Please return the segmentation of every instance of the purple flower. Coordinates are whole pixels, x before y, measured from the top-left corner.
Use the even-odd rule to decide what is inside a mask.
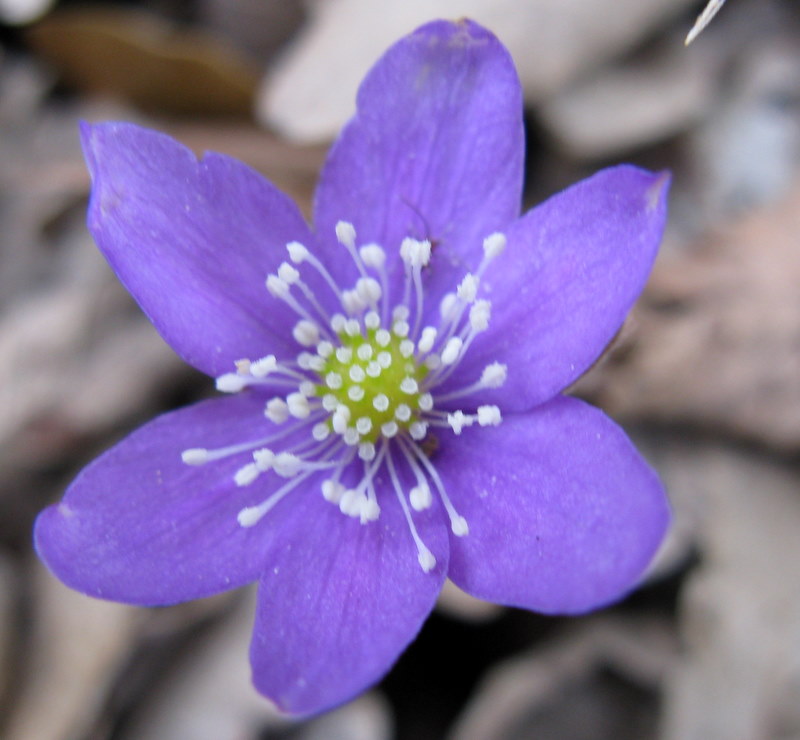
[[[475,597],[547,613],[579,613],[612,602],[634,587],[661,540],[670,517],[661,484],[619,428],[594,407],[559,394],[588,368],[615,334],[646,280],[662,234],[668,177],[625,166],[604,170],[519,217],[523,167],[522,105],[519,82],[508,54],[494,36],[472,22],[434,22],[396,43],[374,67],[360,88],[357,111],[329,154],[316,196],[313,231],[290,201],[251,169],[218,153],[200,159],[164,135],[119,122],[83,127],[83,142],[94,182],[88,224],[102,252],[165,339],[188,363],[216,378],[218,389],[231,395],[161,416],[112,448],[82,472],[60,503],[41,513],[34,533],[39,554],[61,581],[91,596],[144,605],[172,604],[259,581],[259,602],[250,654],[255,686],[285,711],[307,715],[337,705],[379,679],[416,634],[434,604],[446,576]]]

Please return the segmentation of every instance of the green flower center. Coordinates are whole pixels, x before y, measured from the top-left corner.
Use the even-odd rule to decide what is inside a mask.
[[[432,397],[422,390],[423,382],[429,371],[428,367],[418,362],[415,356],[415,343],[407,339],[408,327],[403,320],[395,322],[392,332],[381,328],[368,328],[364,334],[358,332],[351,335],[345,329],[337,333],[340,346],[335,349],[331,346],[322,368],[318,372],[321,382],[317,384],[316,395],[322,399],[323,407],[332,413],[326,423],[332,431],[346,435],[351,428],[353,440],[375,444],[380,437],[394,437],[398,432],[407,431],[415,437],[424,432],[424,426],[419,423],[419,414],[432,408]]]

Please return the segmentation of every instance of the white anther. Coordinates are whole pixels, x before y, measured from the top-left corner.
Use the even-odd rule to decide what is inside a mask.
[[[354,318],[346,320],[345,328],[345,332],[350,336],[355,336],[359,334],[361,330],[360,324],[358,320]]]
[[[365,391],[363,387],[359,385],[352,385],[348,390],[348,398],[355,402],[362,400],[365,394]]]
[[[317,441],[323,441],[328,438],[331,432],[329,425],[325,422],[319,422],[313,426],[312,431],[312,437]]]
[[[334,394],[326,393],[322,398],[322,406],[325,411],[331,412],[335,411],[339,403],[337,398]]]
[[[392,363],[392,356],[390,352],[386,351],[380,351],[377,356],[376,359],[381,368],[386,369],[390,367]]]
[[[331,418],[331,422],[332,426],[334,432],[341,435],[344,433],[347,428],[348,419],[345,415],[341,414],[337,410]]]
[[[332,371],[327,373],[325,377],[325,382],[327,386],[333,390],[336,390],[342,387],[343,381],[342,376],[338,373]]]
[[[373,378],[377,378],[381,373],[382,368],[378,362],[373,360],[369,362],[367,366],[365,371],[368,376]]]
[[[272,296],[278,298],[284,298],[290,293],[289,285],[287,282],[276,275],[271,274],[267,276],[266,287]]]
[[[423,545],[418,545],[418,561],[424,572],[427,573],[434,569],[436,565],[436,559],[429,549]]]
[[[480,382],[481,386],[488,388],[496,388],[502,386],[506,379],[507,375],[507,365],[495,362],[485,367],[481,375]]]
[[[417,381],[413,378],[407,377],[401,381],[400,386],[401,391],[407,394],[412,394],[417,393],[419,389]]]
[[[395,436],[398,432],[399,428],[396,422],[392,420],[384,423],[381,427],[381,434],[386,438],[391,438]]]
[[[376,450],[374,444],[370,442],[367,442],[359,444],[358,453],[359,458],[365,461],[369,461],[373,460],[376,454]]]
[[[359,250],[359,254],[364,265],[371,268],[379,270],[383,267],[386,258],[385,251],[378,245],[373,243],[373,244],[364,245]]]
[[[487,330],[491,314],[491,303],[486,300],[477,300],[470,310],[469,317],[470,324],[472,329],[477,332]]]
[[[467,535],[469,531],[468,525],[466,519],[462,516],[455,516],[451,518],[451,531],[457,536],[461,537]]]
[[[336,357],[338,361],[342,364],[347,364],[351,362],[352,358],[352,349],[349,347],[338,347],[335,352]]]
[[[430,489],[424,482],[417,486],[413,487],[409,493],[409,500],[412,507],[417,511],[422,511],[429,508],[432,503],[432,497]]]
[[[267,402],[265,409],[265,416],[271,421],[279,425],[288,419],[289,413],[288,407],[283,398],[276,397]]]
[[[373,406],[377,411],[381,412],[385,412],[389,407],[389,399],[387,395],[380,393],[374,397],[372,402]]]
[[[344,514],[353,517],[360,516],[361,506],[360,497],[354,489],[346,489],[343,493],[340,499],[339,504],[340,511]]]
[[[356,429],[352,427],[349,427],[345,429],[343,436],[344,442],[349,446],[354,446],[358,443],[360,439],[360,435]]]
[[[316,395],[317,385],[311,381],[302,381],[299,385],[298,389],[300,393],[304,396],[308,398],[312,397]]]
[[[261,378],[265,377],[275,369],[277,365],[277,361],[274,355],[269,355],[254,362],[250,363],[250,373],[255,377]]]
[[[345,420],[349,421],[351,417],[351,412],[349,407],[342,403],[337,406],[336,413],[343,417]]]
[[[374,311],[370,311],[365,315],[364,319],[364,323],[367,329],[371,329],[374,330],[379,328],[380,324],[380,318],[379,314]]]
[[[414,354],[415,348],[414,342],[409,339],[405,339],[400,342],[399,349],[401,355],[406,358],[410,357]]]
[[[342,293],[342,306],[348,314],[357,314],[364,310],[367,306],[367,302],[363,300],[356,290],[347,290]]]
[[[360,516],[362,524],[363,524],[369,521],[375,521],[379,518],[380,510],[377,500],[373,499],[364,498],[361,503],[361,511]]]
[[[338,504],[346,488],[341,483],[328,479],[322,482],[321,487],[322,494],[326,501],[336,504]]]
[[[295,284],[299,279],[300,272],[290,264],[286,262],[282,262],[278,269],[278,277],[289,285]]]
[[[451,414],[448,414],[447,418],[447,422],[451,427],[456,435],[460,435],[464,426],[471,426],[474,422],[474,418],[466,415],[461,411],[459,410]]]
[[[242,390],[247,384],[247,380],[235,373],[227,373],[215,379],[215,383],[217,390],[221,392],[234,393]]]
[[[289,394],[286,398],[286,401],[289,413],[296,418],[301,419],[307,418],[310,413],[310,409],[308,400],[306,396],[299,392]]]
[[[392,321],[406,320],[410,317],[410,312],[409,308],[405,305],[402,304],[395,307],[392,312]]]
[[[356,232],[353,224],[345,221],[338,221],[335,227],[335,231],[338,241],[343,245],[350,248],[354,248],[355,246]]]
[[[333,331],[337,334],[343,332],[347,321],[346,317],[341,314],[336,313],[332,316],[330,321],[330,325]]]
[[[365,361],[370,360],[373,354],[373,349],[371,345],[366,343],[359,346],[356,352],[357,356],[360,360]]]
[[[296,341],[303,346],[308,347],[316,345],[319,340],[319,328],[314,322],[305,319],[298,321],[293,330],[293,336]]]
[[[476,299],[478,287],[478,280],[473,274],[467,274],[457,288],[457,294],[458,298],[467,303],[471,303]]]
[[[384,329],[378,329],[375,335],[375,340],[378,345],[382,347],[387,347],[391,340],[391,335],[388,330]]]
[[[407,237],[401,242],[400,251],[400,256],[406,264],[412,267],[421,267],[427,265],[430,259],[431,249],[431,245],[429,241],[419,241],[413,238]]]
[[[409,433],[413,440],[419,441],[425,438],[427,431],[428,426],[426,422],[415,421],[410,424],[409,429]]]
[[[407,321],[403,320],[399,320],[394,322],[392,329],[393,333],[397,336],[402,338],[407,336],[410,330],[410,327]]]
[[[483,244],[483,248],[486,259],[491,260],[500,255],[505,249],[507,242],[506,236],[498,231],[484,238]]]
[[[460,353],[463,343],[460,337],[451,337],[448,341],[441,355],[441,362],[445,365],[451,365],[455,363]]]
[[[236,369],[236,373],[240,375],[246,375],[250,374],[251,361],[245,357],[234,362]]]
[[[333,353],[334,349],[333,345],[330,341],[322,340],[316,347],[318,355],[322,358],[326,359]]]
[[[255,481],[259,475],[260,471],[255,463],[248,463],[237,471],[234,476],[234,480],[237,486],[243,487]]]
[[[399,420],[403,422],[408,421],[411,417],[411,411],[410,407],[406,404],[401,403],[397,407],[395,411],[395,417]]]
[[[181,456],[182,462],[188,465],[197,466],[205,464],[208,460],[208,450],[204,448],[193,448],[182,451]]]
[[[263,448],[253,452],[253,459],[256,466],[260,472],[265,472],[271,468],[276,454],[271,450],[267,448]]]
[[[372,428],[372,420],[368,417],[360,417],[356,422],[356,429],[362,436],[370,432]]]
[[[437,334],[436,328],[428,326],[423,329],[419,340],[417,344],[417,348],[420,353],[426,353],[430,351],[434,344]]]
[[[325,368],[326,364],[325,360],[317,355],[312,355],[308,362],[309,368],[310,369],[320,374]]]
[[[287,251],[291,260],[296,264],[300,264],[308,258],[309,254],[309,250],[299,242],[294,241],[288,243],[286,246]]]
[[[431,370],[438,368],[442,364],[441,359],[439,355],[435,353],[430,353],[425,359],[424,363],[427,368]]]
[[[311,361],[313,356],[308,352],[303,351],[297,355],[297,363],[300,368],[304,370],[311,370]]]
[[[430,411],[433,407],[433,398],[431,393],[425,393],[420,396],[418,400],[418,404],[419,408],[423,411]]]
[[[500,409],[495,405],[484,405],[477,408],[477,420],[480,426],[496,426],[500,424],[502,420]]]
[[[356,284],[356,291],[361,298],[367,305],[371,305],[377,302],[382,297],[382,289],[380,283],[373,278],[360,278]]]
[[[443,320],[448,320],[454,315],[457,303],[457,297],[455,293],[447,293],[442,297],[440,304],[440,315]]]
[[[294,477],[299,472],[304,462],[297,456],[288,452],[281,452],[274,457],[273,464],[273,469],[280,476],[288,478]]]
[[[349,369],[348,373],[351,380],[358,383],[363,381],[366,377],[364,369],[358,365],[352,365]]]

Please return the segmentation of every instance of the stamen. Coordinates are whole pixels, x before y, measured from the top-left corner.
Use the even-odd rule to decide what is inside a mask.
[[[388,444],[385,444],[387,465],[395,492],[402,509],[413,540],[416,546],[418,553],[418,561],[424,572],[428,573],[436,566],[436,559],[420,538],[413,520],[397,474],[391,452],[388,449]]]
[[[296,341],[303,346],[308,347],[317,345],[320,336],[319,327],[313,322],[306,319],[302,319],[296,324],[293,331],[293,336]]]
[[[447,342],[444,349],[441,354],[441,361],[443,365],[453,365],[458,358],[463,344],[463,341],[458,337],[451,337]]]
[[[276,397],[267,402],[265,409],[265,416],[271,421],[276,424],[281,424],[287,420],[290,412],[287,403],[282,398]]]
[[[407,441],[401,438],[399,441],[402,450],[411,464],[412,460],[411,455],[413,454],[422,464],[429,477],[433,480],[450,519],[452,532],[459,537],[467,535],[469,530],[466,519],[457,512],[445,490],[444,485],[438,473],[435,468],[424,453],[416,444]],[[411,452],[407,449],[406,445],[411,448]]]

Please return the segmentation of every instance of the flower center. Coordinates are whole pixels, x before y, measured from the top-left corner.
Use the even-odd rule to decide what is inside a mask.
[[[346,444],[373,445],[360,450],[369,456],[379,438],[391,438],[403,432],[418,440],[425,436],[427,426],[420,418],[420,412],[432,410],[433,396],[420,390],[430,369],[415,357],[416,344],[408,338],[409,328],[404,312],[396,310],[391,329],[381,327],[380,315],[370,311],[364,318],[363,327],[357,318],[334,322],[339,346],[335,348],[331,342],[320,342],[317,346],[317,355],[322,361],[318,374],[321,380],[315,387],[314,394],[321,399],[322,407],[333,415],[322,423],[329,431],[341,433]],[[318,428],[317,434],[322,437],[323,429]]]
[[[412,513],[431,507],[433,487],[447,513],[454,535],[466,536],[469,526],[450,500],[443,483],[422,445],[431,427],[448,429],[457,436],[466,425],[492,426],[501,423],[501,411],[494,405],[479,406],[474,414],[452,407],[452,403],[487,388],[498,388],[505,380],[507,367],[494,361],[485,367],[480,377],[462,386],[449,382],[446,394],[438,389],[453,376],[475,337],[489,327],[491,302],[478,297],[479,280],[486,266],[505,249],[505,236],[494,233],[484,240],[484,258],[475,273],[469,273],[441,301],[437,325],[424,325],[422,271],[431,258],[431,242],[406,238],[399,247],[406,274],[402,299],[390,310],[390,293],[383,248],[373,243],[356,248],[355,228],[347,222],[338,222],[336,236],[352,257],[360,275],[352,289],[342,290],[324,266],[305,246],[293,241],[286,246],[290,258],[265,283],[273,297],[283,301],[299,316],[291,334],[302,349],[294,360],[279,362],[275,356],[236,361],[236,371],[217,377],[217,389],[233,393],[250,386],[288,390],[267,400],[263,413],[279,430],[258,440],[215,450],[194,448],[183,451],[184,463],[196,466],[225,457],[250,453],[251,460],[238,469],[233,479],[238,486],[249,486],[269,472],[288,480],[261,503],[244,508],[237,517],[241,526],[253,526],[290,492],[312,476],[319,476],[322,497],[364,524],[379,518],[381,505],[375,483],[377,472],[384,468],[418,550],[420,566],[427,572],[435,566],[435,559],[418,535]],[[325,308],[331,298],[319,297],[303,280],[296,266],[306,263],[322,277],[343,312],[330,315]],[[400,465],[407,469],[417,484],[405,491],[398,473]],[[361,466],[358,482],[350,488],[342,482],[354,466]],[[303,441],[287,444],[306,428],[309,432]]]

